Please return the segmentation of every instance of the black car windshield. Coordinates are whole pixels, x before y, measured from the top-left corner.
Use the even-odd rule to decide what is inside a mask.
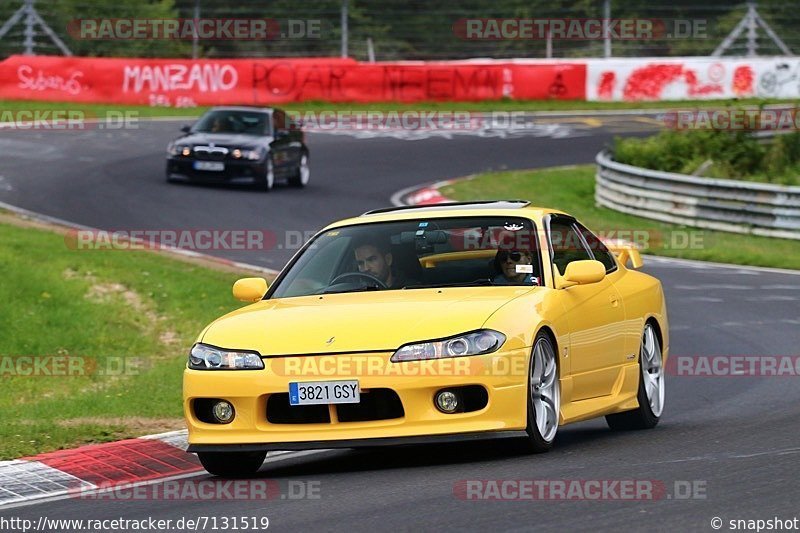
[[[463,217],[459,218],[433,218],[347,226],[323,232],[314,238],[278,280],[269,294],[270,299],[332,293],[384,290],[405,290],[436,287],[488,286],[505,285],[530,286],[542,285],[541,262],[536,229],[529,219],[514,217]]]
[[[269,113],[263,111],[231,110],[211,110],[200,118],[192,130],[197,133],[209,133],[238,134],[262,136],[270,134]]]

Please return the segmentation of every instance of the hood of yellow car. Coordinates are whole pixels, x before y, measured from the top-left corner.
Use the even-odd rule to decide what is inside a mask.
[[[329,353],[346,353],[364,351],[394,351],[405,343],[441,338],[480,328],[495,311],[513,299],[532,290],[525,287],[470,287],[348,293],[266,300],[246,307],[222,317],[210,326],[203,337],[201,342],[224,348],[256,350],[263,355],[295,355]]]

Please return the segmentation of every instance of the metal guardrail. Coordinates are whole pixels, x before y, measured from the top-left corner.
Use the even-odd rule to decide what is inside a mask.
[[[596,157],[597,166],[595,200],[599,205],[618,211],[660,221],[707,229],[780,238],[800,240],[800,186],[791,187],[731,180],[706,178],[645,169],[612,161],[609,151],[602,151]]]

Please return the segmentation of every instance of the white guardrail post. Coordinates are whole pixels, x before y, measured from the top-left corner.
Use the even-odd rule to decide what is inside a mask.
[[[735,180],[706,178],[652,170],[614,162],[609,151],[602,151],[596,157],[597,166],[595,198],[597,204],[618,211],[665,222],[707,229],[771,237],[800,240],[800,186],[783,186]]]

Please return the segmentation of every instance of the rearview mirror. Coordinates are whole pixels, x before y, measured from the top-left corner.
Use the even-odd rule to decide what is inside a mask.
[[[263,278],[257,277],[255,278],[243,278],[236,281],[233,286],[233,294],[236,299],[245,302],[256,302],[261,300],[266,293],[268,288],[268,282]]]
[[[191,129],[191,126],[187,125],[183,125],[180,130],[181,132],[186,133],[190,133]]]
[[[594,260],[580,260],[569,263],[566,268],[563,279],[568,284],[567,286],[576,284],[579,285],[595,283],[604,279],[606,272],[605,266],[600,261]]]

